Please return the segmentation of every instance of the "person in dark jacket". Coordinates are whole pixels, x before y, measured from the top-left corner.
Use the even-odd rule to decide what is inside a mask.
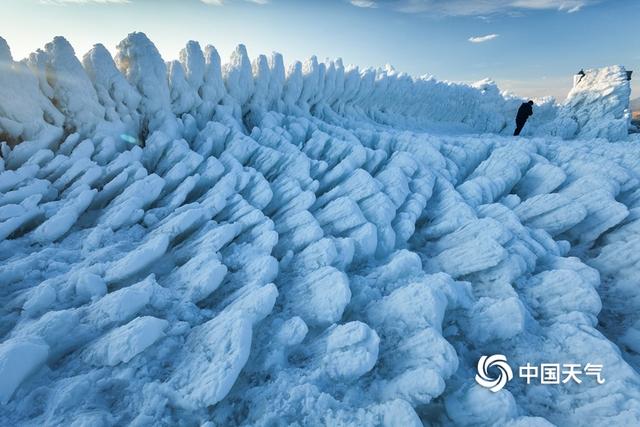
[[[527,120],[533,113],[533,108],[534,102],[530,100],[530,101],[524,103],[519,107],[516,118],[516,128],[513,136],[518,136],[522,130]]]

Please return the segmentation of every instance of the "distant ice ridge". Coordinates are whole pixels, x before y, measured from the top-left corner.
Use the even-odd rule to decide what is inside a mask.
[[[135,32],[120,43],[114,60],[100,44],[78,61],[70,45],[59,37],[24,62],[14,62],[4,41],[0,41],[0,129],[13,148],[3,145],[0,178],[0,424],[67,425],[448,425],[562,426],[636,425],[640,424],[640,319],[638,312],[640,173],[640,145],[635,142],[551,137],[522,139],[486,134],[446,135],[442,132],[501,132],[498,110],[510,118],[520,99],[505,100],[488,81],[472,87],[411,78],[391,70],[361,71],[334,63],[297,63],[286,73],[280,54],[251,61],[241,45],[224,66],[214,48],[189,42],[176,61],[166,64],[146,36]],[[513,366],[546,363],[603,364],[605,384],[527,385],[517,378],[496,394],[475,384],[476,364],[481,355],[504,353]],[[580,129],[617,129],[623,100],[618,70],[595,74],[587,87],[606,87],[599,98],[578,84],[569,101]],[[564,113],[546,104],[548,123]],[[457,115],[462,105],[470,105],[466,123]],[[440,123],[437,135],[419,130]],[[591,110],[594,121],[580,121]],[[606,137],[627,137],[612,131]]]
[[[630,100],[631,90],[630,81],[624,68],[620,66],[611,66],[603,68],[586,70],[582,78],[578,77],[578,81],[569,93],[566,101],[560,106],[554,119],[548,123],[542,124],[534,133],[544,135],[555,135],[565,138],[571,138],[577,136],[587,139],[592,138],[603,138],[614,141],[627,138],[631,124],[631,117]]]
[[[251,64],[245,46],[239,46],[228,64],[222,65],[215,47],[207,46],[204,53],[196,42],[190,42],[180,54],[180,60],[165,63],[157,54],[155,46],[141,33],[135,33],[119,45],[115,63],[103,45],[97,45],[78,62],[70,45],[60,36],[21,62],[14,62],[6,42],[0,38],[0,61],[3,65],[0,99],[1,138],[13,143],[20,142],[24,145],[13,155],[22,159],[34,150],[48,146],[61,137],[60,128],[82,134],[117,134],[116,129],[133,133],[155,130],[157,123],[168,126],[163,114],[180,116],[187,114],[201,126],[213,117],[231,116],[249,129],[261,120],[264,111],[313,116],[337,124],[361,120],[395,127],[463,133],[498,133],[508,135],[513,131],[515,114],[522,99],[500,92],[493,81],[487,80],[468,85],[438,81],[428,76],[414,78],[391,68],[375,69],[344,66],[340,59],[323,63],[312,57],[304,63],[296,62],[286,71],[281,55],[274,53],[270,59],[260,54]],[[630,85],[623,67],[615,66],[588,71],[561,106],[551,98],[539,99],[534,115],[525,128],[524,135],[535,136],[555,135],[567,139],[579,137],[618,140],[626,137],[630,123]],[[147,87],[140,87],[140,73],[150,73]],[[128,60],[132,55],[140,58],[138,68],[132,67]],[[75,98],[64,105],[59,101],[73,93]],[[168,85],[156,83],[168,80]]]

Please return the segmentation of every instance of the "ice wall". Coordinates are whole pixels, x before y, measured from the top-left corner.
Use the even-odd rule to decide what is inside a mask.
[[[485,80],[469,85],[438,81],[431,77],[414,78],[389,66],[383,69],[362,69],[352,66],[344,66],[341,60],[322,63],[313,57],[304,63],[294,63],[285,74],[281,55],[275,55],[271,63],[262,55],[252,65],[243,45],[235,51],[228,64],[222,65],[214,47],[208,46],[204,54],[197,42],[190,42],[180,56],[180,60],[165,64],[153,44],[140,32],[121,42],[115,64],[101,44],[86,54],[81,65],[69,44],[58,37],[43,50],[32,54],[25,64],[13,62],[7,45],[2,39],[0,60],[4,64],[0,76],[4,82],[0,88],[0,135],[11,144],[36,139],[44,140],[27,144],[36,147],[45,146],[62,137],[60,129],[65,133],[92,134],[97,127],[102,135],[116,137],[123,132],[144,136],[161,126],[183,126],[182,116],[186,114],[201,125],[215,116],[222,121],[225,116],[242,123],[246,132],[258,124],[266,111],[312,116],[338,124],[364,119],[372,124],[449,133],[512,133],[516,111],[523,99],[501,93],[493,81]],[[625,138],[630,119],[628,103],[630,88],[623,68],[618,66],[586,71],[585,77],[573,88],[565,104],[557,105],[552,98],[540,100],[531,119],[525,128],[524,135],[535,136],[553,135],[565,138],[598,137],[614,140]],[[143,86],[140,72],[153,73],[155,79],[146,78]],[[68,96],[73,96],[74,102],[62,102]],[[178,123],[168,117],[178,116]]]

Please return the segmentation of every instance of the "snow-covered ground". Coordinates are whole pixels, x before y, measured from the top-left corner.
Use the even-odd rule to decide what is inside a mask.
[[[589,71],[561,106],[548,99],[539,103],[522,139],[508,136],[521,99],[501,93],[491,81],[468,86],[409,76],[391,69],[365,70],[313,59],[285,70],[282,56],[258,56],[252,64],[242,45],[223,66],[214,47],[188,43],[177,61],[165,63],[146,36],[135,32],[120,43],[115,59],[99,44],[79,61],[65,39],[57,38],[23,62],[14,62],[5,41],[0,38],[0,137],[4,159],[0,161],[0,425],[384,425],[631,426],[640,422],[640,138],[629,136],[629,85],[621,66]],[[585,376],[582,383],[526,384],[515,369],[528,363],[602,364],[603,384]],[[505,354],[516,377],[495,394],[474,381],[481,355]]]

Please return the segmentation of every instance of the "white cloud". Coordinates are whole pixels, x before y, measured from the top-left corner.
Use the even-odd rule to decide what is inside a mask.
[[[357,7],[366,8],[376,8],[377,6],[376,2],[372,0],[350,0],[351,4]]]
[[[199,0],[203,3],[211,5],[220,6],[227,4],[228,0]],[[269,3],[269,0],[243,0],[255,4],[262,5]]]
[[[40,0],[39,2],[42,4],[67,5],[72,4],[121,4],[130,3],[130,0]]]
[[[488,35],[472,37],[471,37],[467,40],[472,43],[483,43],[494,39],[498,37],[500,35],[496,34],[488,34]]]
[[[352,5],[360,7],[384,7],[407,13],[428,13],[449,16],[474,16],[504,13],[515,13],[528,10],[555,10],[570,13],[575,13],[587,6],[597,3],[603,0],[481,0],[364,0],[349,0]]]
[[[578,2],[578,4],[561,7],[560,6],[560,10],[563,10],[567,12],[568,13],[574,13],[579,11],[586,5],[582,4],[579,4]]]

